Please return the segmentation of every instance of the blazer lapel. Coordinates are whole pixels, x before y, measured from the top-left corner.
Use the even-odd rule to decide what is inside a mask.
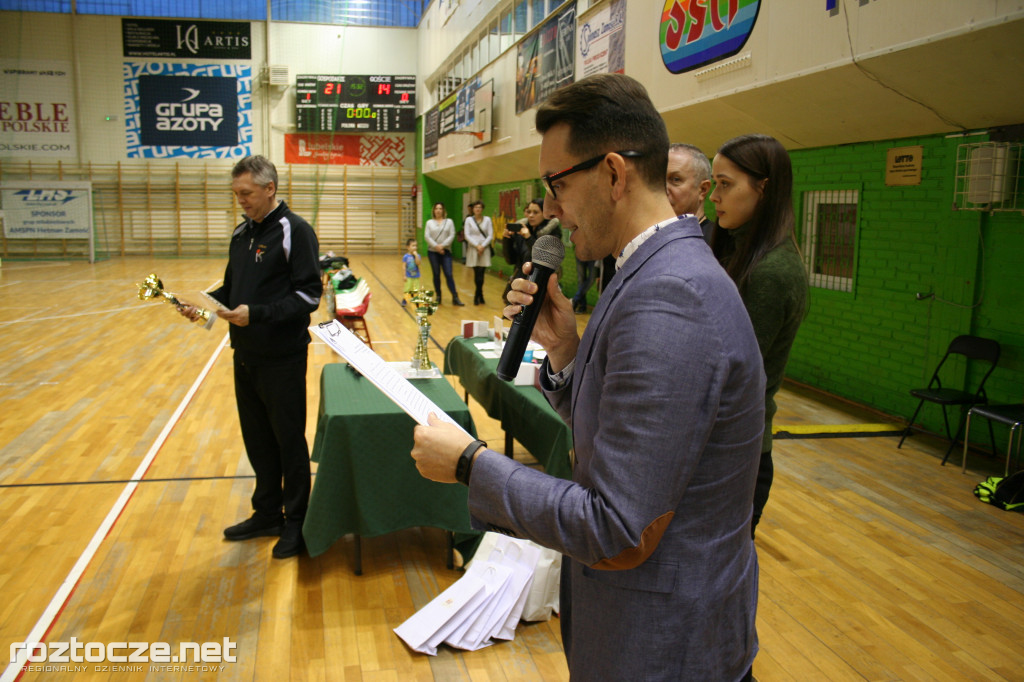
[[[696,219],[691,219],[696,228],[686,229],[691,226],[684,220],[677,221],[666,226],[641,246],[614,275],[607,289],[602,292],[585,329],[576,357],[576,363],[574,368],[571,404],[571,414],[574,415],[579,391],[592,354],[594,343],[617,297],[628,281],[635,275],[642,265],[667,244],[676,239],[691,237],[703,238]]]

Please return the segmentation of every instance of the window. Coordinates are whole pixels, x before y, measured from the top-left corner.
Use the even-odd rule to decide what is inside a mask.
[[[513,15],[511,10],[502,14],[500,22],[500,51],[503,52],[511,46],[515,39],[513,33]]]
[[[517,40],[524,35],[529,30],[528,19],[528,7],[527,0],[522,0],[515,3],[514,10],[515,36]]]
[[[546,15],[545,6],[545,0],[531,0],[531,6],[530,11],[531,17],[530,24],[531,28],[536,26],[542,22]]]
[[[803,237],[803,257],[808,270],[811,286],[827,289],[850,292],[852,288],[855,267],[858,203],[859,192],[855,190],[822,190],[804,192]]]

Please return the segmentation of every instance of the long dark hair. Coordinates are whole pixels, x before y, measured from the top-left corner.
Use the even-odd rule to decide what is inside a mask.
[[[785,149],[775,138],[761,134],[750,134],[731,139],[721,146],[717,153],[735,164],[756,183],[768,179],[753,216],[749,236],[736,248],[723,227],[716,227],[712,239],[712,250],[742,292],[752,271],[767,253],[790,239],[796,248],[794,232],[795,221],[792,200],[793,179],[791,161]]]

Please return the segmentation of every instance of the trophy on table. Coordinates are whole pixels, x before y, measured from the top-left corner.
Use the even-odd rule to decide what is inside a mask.
[[[179,301],[175,295],[164,290],[162,281],[154,274],[149,274],[142,284],[136,284],[139,287],[138,296],[140,300],[148,300],[160,297],[177,308],[181,308],[185,305]],[[195,322],[204,326],[205,329],[210,329],[217,317],[205,309],[196,307],[196,311],[198,316]]]
[[[430,373],[433,368],[428,356],[428,343],[431,326],[428,317],[437,311],[437,304],[433,291],[425,290],[417,290],[411,299],[416,309],[416,314],[419,327],[418,341],[412,361],[412,366],[420,373]]]

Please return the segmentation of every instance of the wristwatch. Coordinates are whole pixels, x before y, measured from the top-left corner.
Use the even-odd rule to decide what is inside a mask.
[[[474,459],[474,455],[480,447],[486,448],[487,444],[483,441],[479,440],[473,440],[464,450],[457,461],[455,473],[455,477],[458,482],[468,486],[470,481],[470,477]]]

